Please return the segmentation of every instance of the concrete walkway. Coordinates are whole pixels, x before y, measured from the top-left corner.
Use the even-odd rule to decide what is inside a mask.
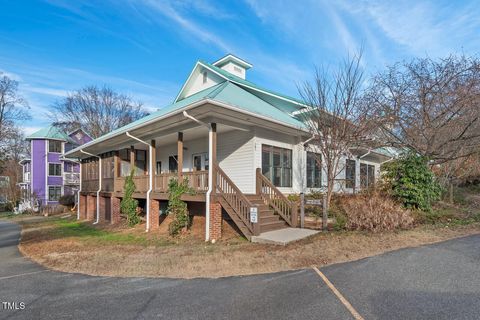
[[[268,244],[285,245],[289,243],[303,239],[311,236],[318,233],[319,231],[307,229],[295,228],[286,228],[283,229],[261,233],[259,236],[252,236],[251,240],[252,242]]]

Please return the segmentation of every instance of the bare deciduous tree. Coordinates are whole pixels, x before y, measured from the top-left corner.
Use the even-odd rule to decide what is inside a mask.
[[[434,60],[430,58],[416,59],[409,62],[394,65],[387,70],[374,76],[365,100],[371,114],[387,141],[393,146],[409,148],[429,158],[436,164],[443,163],[475,154],[480,150],[480,61],[476,58],[471,58],[464,56],[450,56],[446,59]]]
[[[363,73],[360,67],[361,54],[358,54],[352,58],[345,60],[338,70],[331,74],[316,68],[313,82],[306,82],[299,88],[300,94],[304,102],[308,107],[299,114],[313,136],[308,144],[314,145],[321,155],[316,159],[324,168],[327,178],[326,192],[327,196],[327,205],[329,205],[338,175],[344,168],[344,157],[353,156],[352,151],[357,148],[362,147],[371,142],[367,139],[370,127],[364,112],[362,112],[362,85]]]
[[[24,99],[18,94],[18,82],[9,78],[7,75],[0,73],[0,147],[2,147],[11,136],[15,134],[16,130],[16,123],[19,121],[25,120],[29,118],[28,109],[28,105]]]
[[[118,93],[107,87],[89,86],[75,92],[71,93],[65,98],[54,105],[52,115],[57,125],[63,126],[67,126],[71,129],[81,127],[94,137],[92,138],[97,138],[109,132],[132,122],[148,114],[143,108],[141,103],[133,101],[130,97]]]
[[[20,190],[18,184],[22,179],[21,165],[18,162],[28,153],[28,145],[22,132],[17,128],[13,128],[0,150],[0,176],[5,176],[9,177],[9,185],[1,190],[0,193],[5,195],[8,200],[16,203],[20,198]]]

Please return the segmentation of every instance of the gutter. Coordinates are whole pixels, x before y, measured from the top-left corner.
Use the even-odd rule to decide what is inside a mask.
[[[391,158],[387,160],[380,163],[380,165],[384,165],[383,164],[391,161],[395,159],[396,158],[392,157]]]
[[[101,157],[90,153],[85,151],[82,149],[78,150],[82,153],[95,157],[99,159],[99,186],[97,192],[97,197],[96,202],[97,202],[96,206],[97,208],[96,209],[97,213],[96,220],[94,223],[94,224],[98,224],[99,223],[100,205],[100,200],[99,193],[101,192],[102,184],[102,162]],[[79,202],[80,201],[80,197],[78,197]],[[80,175],[81,173],[81,168],[80,170]],[[80,188],[81,186],[81,182],[80,183]],[[81,177],[80,180],[81,181]]]
[[[213,157],[212,159],[213,152],[212,145],[213,135],[212,126],[195,118],[187,113],[186,111],[183,111],[183,115],[187,118],[192,120],[208,128],[209,130],[209,160],[208,185],[208,189],[206,195],[206,224],[205,241],[210,241],[210,236],[209,232],[210,230],[210,196],[213,189]]]
[[[146,207],[146,231],[147,233],[150,229],[150,207],[151,207],[150,203],[151,193],[153,189],[153,175],[154,177],[153,168],[153,161],[152,157],[153,151],[153,147],[148,143],[132,135],[127,131],[126,134],[129,137],[139,142],[148,146],[149,148],[149,189],[147,190],[146,201],[147,202]]]

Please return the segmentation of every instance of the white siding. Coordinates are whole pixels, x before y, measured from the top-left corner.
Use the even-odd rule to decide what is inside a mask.
[[[285,194],[315,191],[323,191],[322,188],[315,189],[307,188],[306,183],[306,159],[307,151],[318,152],[314,146],[309,146],[306,151],[300,138],[260,128],[254,131],[248,132],[236,130],[217,134],[217,159],[220,166],[235,184],[245,193],[255,193],[255,168],[261,168],[262,162],[262,143],[292,150],[292,188],[278,188]],[[208,153],[208,137],[188,141],[188,135],[184,136],[184,160],[183,171],[193,171],[193,154]],[[157,147],[157,160],[162,162],[162,172],[168,171],[168,157],[177,154],[177,143]],[[375,178],[378,179],[380,175],[380,163],[356,159],[356,187],[360,187],[360,162],[375,165]],[[339,171],[336,179],[345,179],[345,172],[344,168],[346,157],[340,160]],[[323,161],[322,184],[327,186],[327,178],[325,164]],[[353,190],[344,188],[338,182],[334,191],[353,192]]]
[[[217,134],[217,160],[220,166],[241,191],[245,193],[255,193],[255,171],[253,159],[253,133],[241,131],[230,131]],[[183,171],[192,171],[193,167],[193,155],[200,153],[208,153],[208,137],[192,140],[188,140],[188,136],[184,135],[184,156]],[[157,147],[157,161],[162,161],[162,172],[168,172],[168,157],[177,154],[177,143]]]
[[[218,84],[225,81],[217,75],[210,72],[203,68],[199,68],[194,71],[190,80],[187,84],[183,93],[183,97],[187,97],[192,95],[205,89],[209,88]],[[203,73],[206,72],[207,74],[206,82],[204,83]]]
[[[218,135],[217,140],[217,157],[221,168],[224,171],[243,193],[255,193],[255,178],[254,155],[253,133],[242,131],[232,131]]]

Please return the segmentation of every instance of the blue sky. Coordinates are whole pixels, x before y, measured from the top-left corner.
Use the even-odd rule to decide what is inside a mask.
[[[27,134],[49,123],[48,111],[51,105],[69,92],[89,84],[108,85],[143,102],[151,111],[164,106],[173,100],[198,58],[213,62],[227,53],[232,53],[252,63],[253,67],[247,75],[248,79],[268,88],[298,97],[296,84],[311,78],[313,65],[335,66],[343,57],[363,47],[363,66],[367,75],[382,69],[386,65],[415,56],[439,57],[454,53],[478,54],[480,47],[480,6],[477,1],[400,1],[332,1],[324,0],[310,1],[254,0],[236,1],[190,0],[84,1],[16,1],[0,0],[0,70],[19,81],[21,93],[29,102],[33,119],[22,124]]]

